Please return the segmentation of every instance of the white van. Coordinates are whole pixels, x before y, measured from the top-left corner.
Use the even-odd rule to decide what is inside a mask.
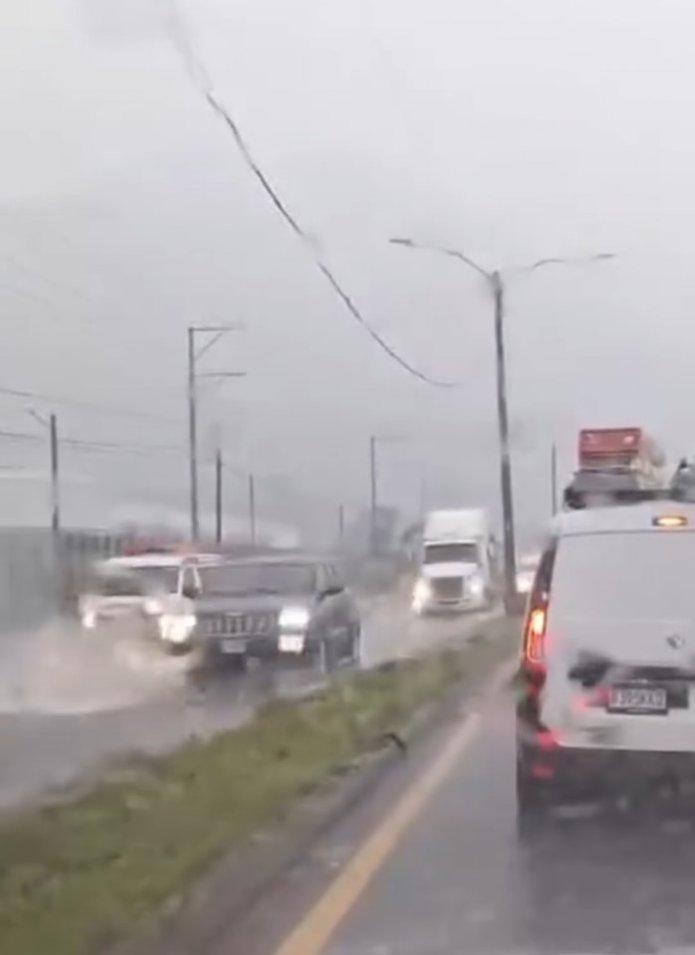
[[[78,613],[84,630],[96,630],[102,627],[117,624],[147,635],[158,636],[169,650],[180,652],[188,648],[189,632],[183,631],[180,626],[171,626],[172,619],[181,617],[181,607],[190,608],[191,602],[201,590],[197,567],[203,564],[220,562],[219,555],[156,553],[147,553],[131,556],[114,557],[100,562],[93,567],[86,585],[78,601]]]
[[[524,630],[517,715],[517,800],[520,822],[538,821],[554,802],[586,797],[635,797],[654,788],[665,794],[695,790],[695,530],[695,506],[669,501],[564,513],[557,518],[540,561],[528,603]]]

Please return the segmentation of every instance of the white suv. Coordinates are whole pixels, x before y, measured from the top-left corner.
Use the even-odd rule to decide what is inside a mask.
[[[78,602],[78,611],[84,630],[95,630],[106,624],[117,623],[124,624],[145,634],[158,636],[169,651],[178,653],[190,650],[190,638],[193,630],[191,603],[200,592],[199,566],[221,561],[219,555],[193,554],[147,553],[133,556],[114,557],[97,564],[92,570],[89,581]]]
[[[517,714],[517,796],[519,823],[537,822],[552,804],[565,798],[638,795],[654,787],[663,792],[695,791],[695,505],[663,501],[566,513],[557,517],[536,573],[525,620]]]

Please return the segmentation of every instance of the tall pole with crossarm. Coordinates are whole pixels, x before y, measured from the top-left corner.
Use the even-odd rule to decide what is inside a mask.
[[[390,243],[404,247],[429,251],[457,259],[483,277],[494,304],[494,329],[497,413],[500,469],[500,485],[503,526],[504,583],[505,608],[509,611],[514,611],[517,601],[516,580],[516,556],[513,490],[506,383],[505,332],[505,286],[503,273],[499,270],[488,271],[459,251],[454,249],[422,245],[409,238],[392,238]],[[569,258],[544,258],[520,269],[509,271],[532,272],[549,265],[566,265],[605,260],[614,258],[614,253],[601,253],[585,257]]]

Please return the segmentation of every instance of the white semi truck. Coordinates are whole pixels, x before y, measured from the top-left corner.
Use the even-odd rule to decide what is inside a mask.
[[[416,614],[441,611],[459,611],[485,608],[492,603],[494,590],[495,544],[486,510],[478,509],[438,510],[427,513],[424,525],[421,567],[414,588],[412,606]]]

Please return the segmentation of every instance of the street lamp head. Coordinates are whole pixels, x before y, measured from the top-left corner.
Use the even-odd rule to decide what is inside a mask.
[[[578,265],[601,261],[611,260],[617,257],[617,253],[607,252],[592,254],[594,255],[571,257],[553,257],[541,259],[528,266],[524,271],[534,271],[549,265]]]
[[[388,240],[390,244],[408,247],[414,247],[415,245],[412,239],[399,237],[393,237]]]

